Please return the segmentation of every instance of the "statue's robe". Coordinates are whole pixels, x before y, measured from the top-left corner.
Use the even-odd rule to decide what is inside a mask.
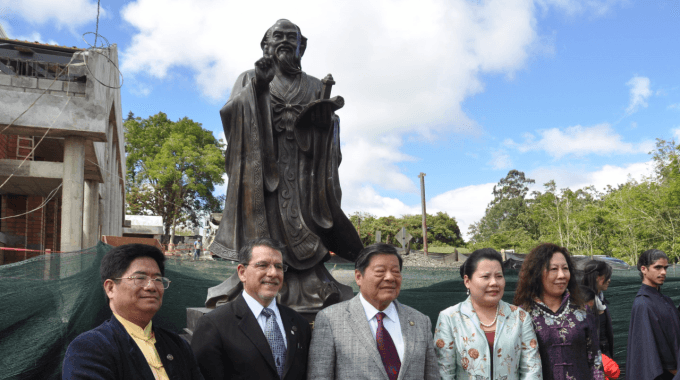
[[[237,261],[239,249],[248,241],[260,237],[271,237],[285,244],[284,262],[295,271],[309,270],[327,258],[329,250],[353,262],[363,247],[356,230],[340,207],[341,195],[338,173],[341,157],[339,135],[339,118],[333,113],[331,129],[314,127],[306,117],[296,125],[297,118],[306,105],[321,98],[322,81],[301,72],[287,90],[277,76],[270,84],[270,91],[258,97],[254,84],[255,72],[251,70],[239,75],[229,100],[220,112],[227,142],[226,169],[228,176],[227,196],[223,217],[210,250],[217,256]],[[289,288],[295,276],[289,269],[285,276]],[[302,301],[296,295],[289,295],[286,303]],[[323,269],[318,275],[324,283],[327,272]],[[285,284],[282,293],[290,292]],[[306,287],[318,284],[300,285]],[[300,282],[310,282],[304,278]]]

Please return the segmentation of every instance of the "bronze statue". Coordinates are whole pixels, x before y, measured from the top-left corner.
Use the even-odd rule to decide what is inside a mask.
[[[214,240],[210,248],[213,254],[226,259],[237,260],[239,248],[246,242],[257,237],[270,237],[285,243],[284,262],[290,266],[278,301],[303,314],[313,315],[323,307],[353,297],[352,289],[335,281],[323,264],[330,257],[329,250],[352,262],[363,247],[355,228],[340,208],[341,198],[338,170],[341,160],[338,117],[334,112],[345,104],[340,96],[330,98],[331,87],[334,83],[330,74],[322,81],[301,71],[301,60],[308,43],[298,26],[282,18],[266,32],[261,42],[263,57],[255,62],[255,68],[242,73],[235,83],[229,100],[220,112],[227,142],[226,169],[229,177],[225,209]],[[238,277],[233,277],[210,289],[206,306],[210,307],[235,298],[240,291]]]

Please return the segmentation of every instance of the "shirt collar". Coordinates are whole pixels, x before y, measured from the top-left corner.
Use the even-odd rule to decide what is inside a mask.
[[[380,312],[380,311],[372,305],[365,299],[361,293],[359,293],[360,299],[365,312],[367,320],[371,321],[370,320],[375,317],[376,314]],[[390,320],[395,321],[397,320],[397,310],[394,301],[392,301],[385,310],[382,311]]]
[[[661,295],[660,288],[650,286],[643,283],[638,293],[639,294],[654,295],[658,296]]]
[[[256,300],[244,290],[242,293],[243,297],[251,311],[252,311],[256,319],[258,318],[264,308],[265,307]],[[278,310],[276,302],[276,298],[274,298],[267,307],[273,310],[278,315]]]
[[[152,321],[150,321],[144,329],[120,316],[114,312],[113,314],[123,326],[125,329],[132,337],[143,340],[149,340],[153,337],[152,332]]]

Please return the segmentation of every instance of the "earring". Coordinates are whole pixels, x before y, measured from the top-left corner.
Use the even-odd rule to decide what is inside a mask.
[[[470,295],[470,290],[471,289],[467,288],[467,295]]]

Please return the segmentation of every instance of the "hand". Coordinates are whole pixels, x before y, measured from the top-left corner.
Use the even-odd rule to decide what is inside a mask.
[[[325,103],[321,103],[314,107],[310,115],[312,124],[315,127],[323,129],[330,129],[332,125],[332,111],[331,104]]]
[[[275,69],[274,71],[273,61],[271,57],[266,56],[261,58],[255,62],[255,84],[258,91],[268,89],[269,84],[273,79],[275,75]]]

